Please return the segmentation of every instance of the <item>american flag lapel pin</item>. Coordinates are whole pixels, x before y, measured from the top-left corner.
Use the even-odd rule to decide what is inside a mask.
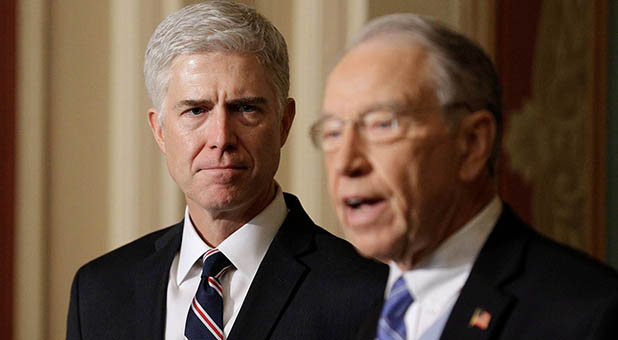
[[[490,313],[480,308],[476,308],[471,318],[469,323],[469,327],[476,327],[482,330],[486,330],[488,327],[492,317]]]

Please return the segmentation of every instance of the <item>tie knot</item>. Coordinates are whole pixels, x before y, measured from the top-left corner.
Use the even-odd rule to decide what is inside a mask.
[[[402,276],[398,278],[392,287],[385,305],[384,310],[385,313],[394,317],[403,317],[406,311],[413,301],[413,298],[409,291]]]
[[[216,248],[214,248],[204,253],[203,257],[204,263],[203,268],[202,277],[213,277],[218,279],[232,266],[230,261],[225,255]]]

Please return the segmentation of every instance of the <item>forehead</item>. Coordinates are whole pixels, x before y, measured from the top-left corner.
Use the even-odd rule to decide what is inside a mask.
[[[437,102],[434,90],[429,81],[431,69],[429,53],[425,47],[419,43],[406,37],[380,37],[364,42],[347,52],[335,67],[329,76],[325,90],[324,111],[329,114],[350,115],[361,113],[368,108],[385,103],[396,103],[403,106],[419,106],[432,105]]]
[[[250,95],[273,96],[273,90],[268,81],[268,73],[265,67],[260,63],[255,55],[249,54],[218,52],[182,54],[173,59],[169,69],[168,95],[173,94],[178,91],[187,93],[187,95],[199,97],[203,92],[224,90],[230,95]]]

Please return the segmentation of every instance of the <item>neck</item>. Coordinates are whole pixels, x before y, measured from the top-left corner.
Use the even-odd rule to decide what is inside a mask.
[[[433,243],[430,241],[426,246],[420,249],[415,249],[414,244],[414,240],[410,240],[401,257],[394,261],[402,271],[412,270],[421,261],[434,251],[452,235],[462,228],[488,205],[497,192],[495,179],[492,177],[487,177],[482,180],[477,181],[463,189],[462,193],[448,212],[444,215],[445,219],[444,228],[436,228],[434,232],[440,235],[435,235]]]
[[[212,247],[216,247],[228,237],[256,216],[268,206],[274,198],[276,193],[276,186],[273,180],[272,185],[262,194],[257,196],[251,201],[229,209],[220,209],[214,210],[205,208],[190,199],[186,199],[192,224],[204,242]]]

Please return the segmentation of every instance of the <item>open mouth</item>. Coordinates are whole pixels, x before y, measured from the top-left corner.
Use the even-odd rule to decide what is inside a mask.
[[[375,224],[380,219],[387,205],[386,199],[382,197],[362,197],[356,196],[354,197],[347,197],[342,200],[344,207],[345,219],[347,226],[366,227]]]
[[[344,204],[348,207],[356,210],[366,206],[372,206],[384,200],[381,198],[368,198],[354,197],[350,197],[352,198],[348,198],[344,199]]]

